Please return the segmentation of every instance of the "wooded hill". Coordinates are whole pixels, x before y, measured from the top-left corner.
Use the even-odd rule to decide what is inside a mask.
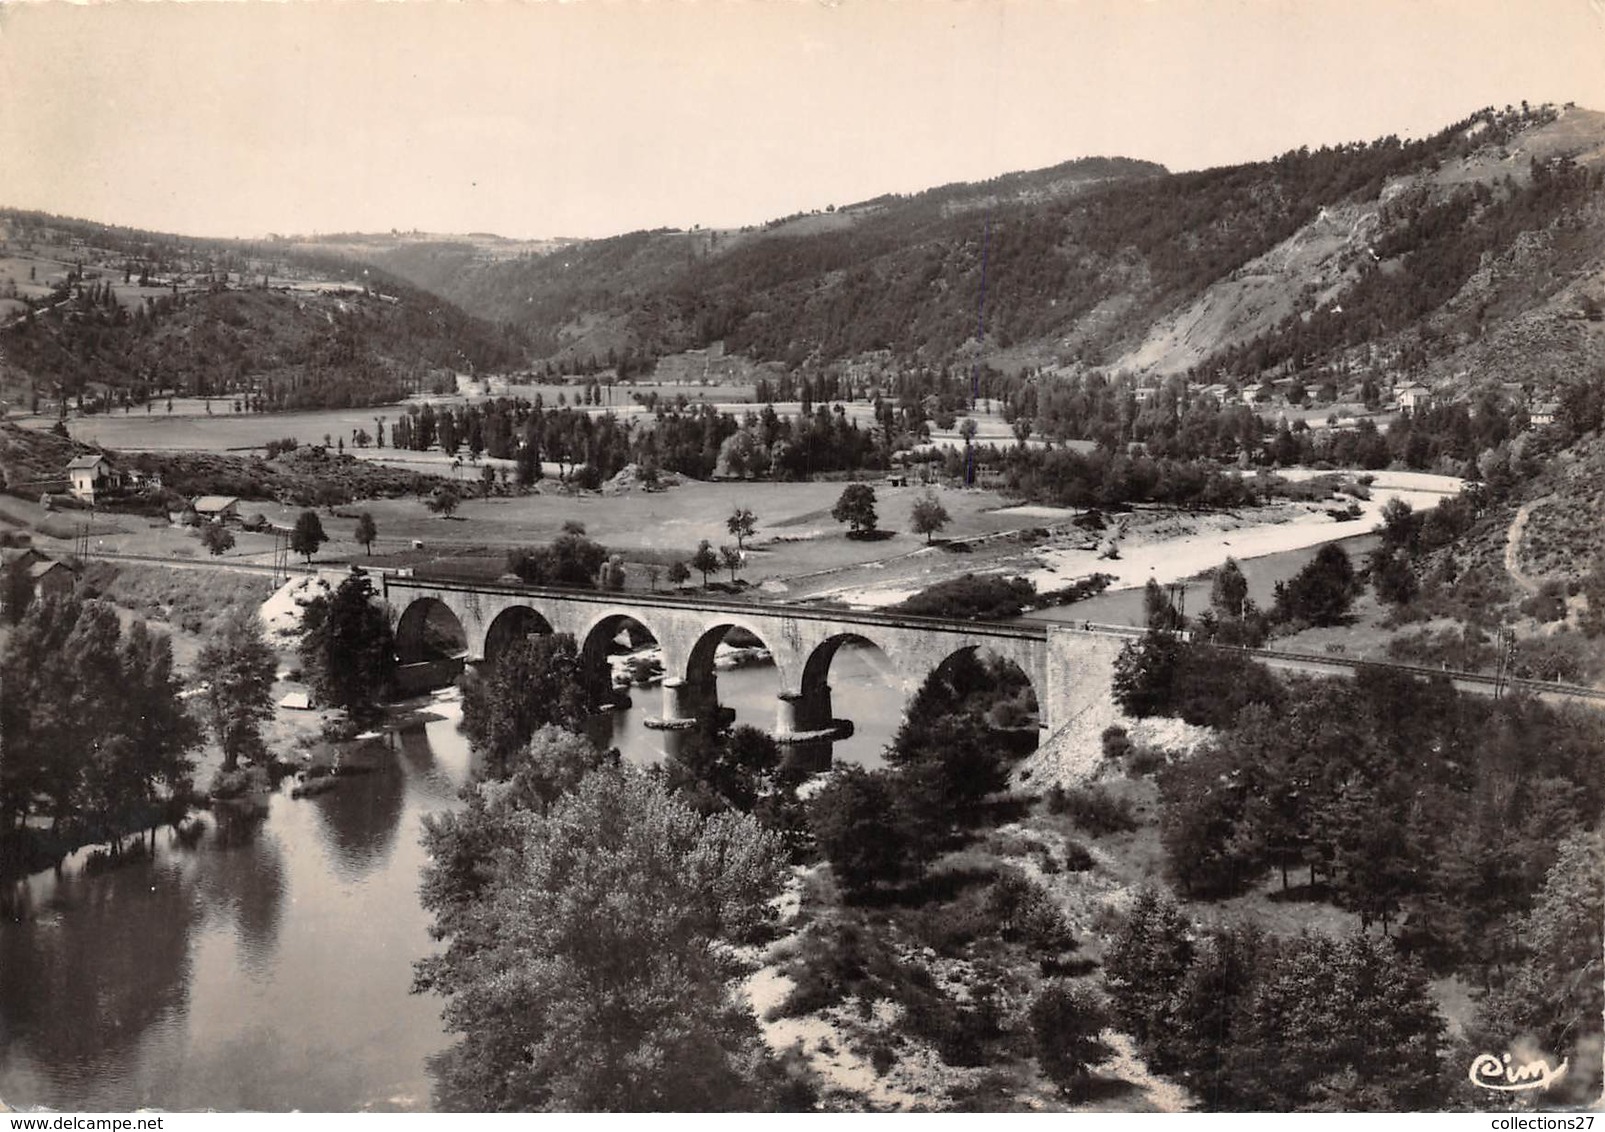
[[[573,362],[649,359],[718,342],[747,357],[820,367],[886,350],[895,364],[953,365],[977,356],[1007,369],[1069,366],[1233,377],[1365,367],[1422,374],[1536,369],[1564,377],[1600,348],[1583,323],[1605,297],[1604,115],[1574,108],[1524,108],[1480,112],[1429,137],[1293,151],[1269,161],[1174,175],[1143,162],[1099,158],[990,182],[877,200],[736,231],[653,231],[567,245],[554,253],[501,257],[471,243],[416,241],[367,252],[372,261],[489,318],[513,320],[529,331],[538,355]]]
[[[437,371],[516,368],[527,355],[522,336],[464,313],[452,304],[355,260],[262,243],[192,239],[13,211],[0,211],[0,283],[7,295],[0,307],[0,383],[8,400],[26,409],[57,398],[138,402],[159,391],[236,398],[262,409],[358,406],[396,401]]]

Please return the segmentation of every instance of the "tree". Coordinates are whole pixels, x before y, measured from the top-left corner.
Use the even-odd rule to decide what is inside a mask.
[[[278,659],[264,639],[259,615],[249,607],[235,607],[222,619],[199,654],[196,668],[206,676],[207,686],[204,701],[209,725],[223,752],[225,770],[234,770],[241,755],[256,758],[262,749],[257,727],[274,714],[272,693]]]
[[[950,516],[933,492],[926,491],[913,505],[911,516],[911,526],[915,532],[926,536],[928,546],[932,540],[931,536],[946,527],[950,521]]]
[[[425,503],[430,511],[444,518],[449,518],[454,514],[461,502],[461,498],[457,487],[453,484],[444,484],[437,488]]]
[[[1182,664],[1182,644],[1174,633],[1149,630],[1140,641],[1127,642],[1115,660],[1111,690],[1115,701],[1126,714],[1139,718],[1168,713],[1174,703],[1177,674]]]
[[[645,572],[648,578],[650,591],[655,593],[658,582],[662,576],[663,571],[661,566],[655,563],[649,563],[646,567]]]
[[[570,634],[531,634],[510,645],[493,664],[480,667],[464,684],[461,729],[485,756],[488,776],[505,777],[515,754],[539,728],[548,724],[571,728],[579,728],[587,714],[580,674],[582,670],[577,644]]]
[[[28,560],[24,557],[19,557],[13,561],[0,567],[0,605],[3,605],[6,622],[15,626],[22,621],[35,597],[34,581],[28,572]]]
[[[198,740],[198,729],[186,712],[174,674],[170,639],[136,621],[124,636],[116,611],[109,604],[70,597],[36,602],[9,637],[0,656],[0,743],[4,744],[0,768],[0,828],[9,833],[18,818],[31,812],[40,798],[48,798],[56,823],[77,818],[118,847],[128,829],[152,824],[160,789],[170,796],[185,785],[192,767],[188,754]]]
[[[203,524],[200,531],[200,541],[212,556],[220,556],[235,545],[235,537],[221,520]]]
[[[778,781],[782,764],[781,748],[766,732],[745,725],[723,730],[703,725],[685,735],[677,752],[664,761],[665,781],[701,813],[709,814],[728,809],[751,813],[761,798],[787,785]]]
[[[708,575],[719,568],[721,564],[720,556],[712,547],[708,540],[701,540],[690,562],[690,566],[702,574],[704,588],[706,588]]]
[[[1605,888],[1599,880],[1605,869],[1605,845],[1598,832],[1580,828],[1563,840],[1528,913],[1518,919],[1515,932],[1526,953],[1503,985],[1481,1001],[1468,1033],[1471,1051],[1497,1050],[1519,1039],[1529,1042],[1554,1065],[1568,1057],[1575,1071],[1590,1049],[1599,1049],[1605,1001]],[[1576,1082],[1545,1091],[1545,1101],[1560,1106],[1589,1103],[1591,1090],[1597,1094],[1598,1078],[1582,1073]]]
[[[1299,621],[1316,626],[1330,626],[1343,623],[1347,618],[1357,587],[1353,566],[1346,551],[1334,542],[1322,546],[1312,561],[1290,580],[1276,586],[1276,613],[1285,621]]]
[[[854,483],[843,490],[831,513],[833,520],[849,524],[851,535],[860,535],[876,530],[877,518],[875,507],[875,492],[868,484]]]
[[[601,571],[602,588],[609,591],[620,592],[625,588],[627,573],[622,555],[615,554],[610,556]]]
[[[736,548],[725,545],[720,547],[719,555],[721,563],[730,572],[732,584],[736,582],[738,572],[744,564],[744,557],[741,551]]]
[[[1160,832],[1171,877],[1188,897],[1215,897],[1238,894],[1264,873],[1267,864],[1264,849],[1249,815],[1250,784],[1245,772],[1234,764],[1227,749],[1213,746],[1184,761],[1166,767],[1159,777],[1163,806]]]
[[[647,775],[627,768],[595,771],[542,815],[529,816],[516,852],[504,855],[468,919],[436,922],[448,949],[418,964],[414,987],[444,996],[446,1026],[464,1036],[441,1062],[449,1101],[472,1110],[665,1111],[750,1110],[771,1105],[763,1085],[768,1059],[750,1009],[732,991],[740,966],[729,944],[744,942],[774,914],[767,904],[780,890],[786,864],[778,840],[746,816],[723,814],[705,819]]]
[[[846,897],[860,900],[878,885],[900,879],[904,874],[907,847],[895,816],[897,807],[895,778],[885,770],[868,771],[851,763],[835,769],[825,784],[807,803],[808,824]]]
[[[1144,1045],[1168,1027],[1176,992],[1193,958],[1190,924],[1173,901],[1149,885],[1141,890],[1110,945],[1104,966],[1105,978],[1120,1025]]]
[[[1109,1022],[1107,1011],[1098,996],[1086,986],[1056,979],[1042,986],[1030,1004],[1028,1017],[1037,1059],[1045,1075],[1069,1097],[1078,1098],[1085,1095],[1091,1066],[1109,1056],[1112,1051],[1099,1037]]]
[[[1211,607],[1220,618],[1235,621],[1243,618],[1248,595],[1248,584],[1237,561],[1228,556],[1224,563],[1214,571],[1211,587]]]
[[[599,575],[609,556],[606,548],[585,536],[583,525],[572,521],[565,523],[561,535],[546,547],[509,552],[507,568],[524,580],[535,584],[591,589],[596,587]]]
[[[320,701],[346,710],[355,719],[372,715],[379,699],[390,692],[396,663],[395,643],[390,621],[367,575],[354,570],[331,595],[314,598],[304,610],[299,651],[311,685]]]
[[[1367,571],[1378,599],[1389,604],[1404,605],[1413,600],[1419,592],[1419,585],[1407,553],[1382,545],[1373,549],[1368,556]]]
[[[1171,632],[1184,628],[1186,620],[1175,604],[1170,593],[1153,578],[1149,578],[1146,583],[1144,593],[1144,603],[1145,623],[1150,631]]]
[[[682,586],[690,579],[691,571],[684,561],[676,560],[669,565],[667,573],[667,579],[672,586],[678,587]]]
[[[377,536],[377,529],[371,513],[365,511],[359,516],[354,531],[353,538],[355,542],[364,546],[367,554],[371,556],[371,547]]]
[[[727,531],[737,539],[737,550],[743,550],[745,537],[751,537],[755,530],[757,518],[751,510],[746,508],[737,508],[726,520]]]
[[[1280,941],[1256,980],[1230,1051],[1229,1107],[1251,1111],[1341,1108],[1359,1098],[1367,1109],[1422,1111],[1442,1106],[1443,1080],[1439,1055],[1445,1027],[1432,998],[1424,973],[1385,939],[1356,934],[1341,941],[1313,934]]]
[[[312,557],[328,538],[315,511],[305,510],[299,515],[290,535],[289,544],[291,550],[304,556],[308,565],[310,565]]]

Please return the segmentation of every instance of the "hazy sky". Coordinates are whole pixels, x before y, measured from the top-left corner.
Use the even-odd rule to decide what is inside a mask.
[[[531,236],[600,236],[647,226],[741,225],[807,209],[1099,154],[1147,158],[1178,170],[1267,157],[1299,145],[1428,133],[1485,105],[1565,100],[1605,111],[1605,0],[673,0],[465,3],[341,1],[78,4],[0,1],[0,203],[162,230],[219,236],[404,229]]]

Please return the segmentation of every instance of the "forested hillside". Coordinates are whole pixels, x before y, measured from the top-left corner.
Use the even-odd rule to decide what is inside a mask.
[[[1260,375],[1354,369],[1366,365],[1413,371],[1456,365],[1460,352],[1482,373],[1507,365],[1537,344],[1545,366],[1564,365],[1566,331],[1548,326],[1557,314],[1585,315],[1601,280],[1601,195],[1605,116],[1573,108],[1525,107],[1482,111],[1427,138],[1298,150],[1258,163],[1174,175],[1140,162],[1095,159],[977,186],[951,186],[906,198],[885,198],[738,231],[655,231],[569,245],[549,254],[497,258],[469,243],[411,241],[371,256],[374,263],[433,288],[477,314],[516,322],[531,334],[537,353],[559,364],[620,361],[637,373],[658,356],[722,341],[730,354],[819,368],[872,355],[898,364],[949,365],[978,357],[1006,368],[1085,367],[1256,380]]]

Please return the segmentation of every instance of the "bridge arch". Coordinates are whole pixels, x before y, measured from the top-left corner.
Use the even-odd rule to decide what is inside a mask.
[[[870,646],[891,659],[891,654],[882,643],[857,632],[841,632],[828,637],[813,648],[804,663],[799,689],[803,694],[809,694],[828,686],[828,678],[831,665],[840,649],[845,646]]]
[[[596,615],[584,629],[579,641],[582,676],[589,704],[594,708],[609,703],[628,703],[628,695],[615,691],[609,658],[622,637],[634,651],[650,643],[661,648],[663,643],[660,634],[633,612],[615,610]]]
[[[738,632],[738,640],[746,647],[762,648],[774,663],[775,695],[781,691],[784,676],[779,667],[781,658],[763,632],[745,619],[720,615],[713,618],[713,623],[702,628],[686,653],[683,681],[687,704],[699,718],[725,714],[719,705],[717,668],[715,662],[718,648],[734,630]],[[753,718],[745,721],[756,725],[767,726],[770,720]],[[748,647],[747,642],[756,642]]]
[[[482,657],[487,664],[494,664],[509,646],[529,635],[550,635],[554,630],[548,619],[529,605],[510,605],[495,616],[486,630]]]
[[[990,692],[991,703],[986,712],[986,722],[996,730],[1034,733],[1045,720],[1047,702],[1036,686],[1036,680],[1029,666],[1007,652],[985,644],[975,643],[956,648],[931,670],[922,684],[928,684],[934,675],[942,680],[935,693],[955,704],[979,693]]]
[[[399,617],[395,633],[395,647],[398,660],[403,665],[458,658],[467,654],[469,646],[467,634],[461,619],[446,603],[435,597],[423,596],[410,602]]]

